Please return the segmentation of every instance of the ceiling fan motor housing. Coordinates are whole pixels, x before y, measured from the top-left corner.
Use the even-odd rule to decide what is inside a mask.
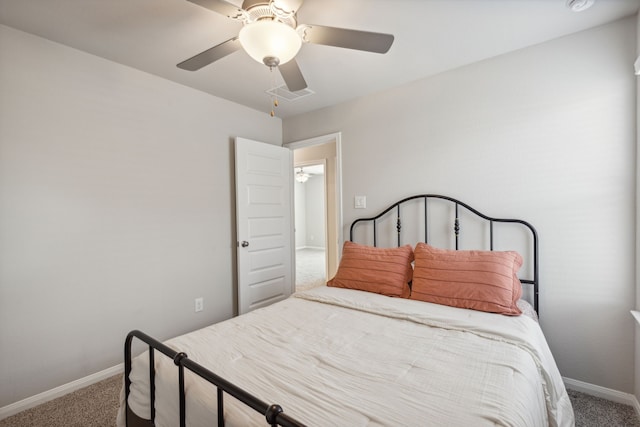
[[[289,12],[279,7],[274,3],[262,0],[245,0],[242,5],[242,9],[246,12],[245,24],[266,19],[277,20],[295,29],[297,25],[296,16],[296,12]]]

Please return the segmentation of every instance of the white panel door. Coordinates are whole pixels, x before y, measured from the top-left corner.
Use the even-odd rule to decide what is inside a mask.
[[[235,143],[237,246],[238,288],[238,313],[242,314],[287,298],[294,290],[293,249],[293,210],[292,195],[293,177],[292,154],[290,149],[237,137]]]

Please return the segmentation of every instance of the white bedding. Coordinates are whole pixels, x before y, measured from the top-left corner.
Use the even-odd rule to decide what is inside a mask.
[[[510,317],[345,289],[321,287],[296,294],[284,301],[168,341],[169,346],[187,353],[190,358],[268,403],[279,403],[287,414],[310,426],[574,426],[572,408],[553,358],[538,324],[526,316]],[[177,370],[172,361],[158,354],[156,358],[156,426],[178,426]],[[187,426],[214,425],[216,417],[215,388],[189,373],[187,379]],[[149,418],[147,354],[134,359],[129,404],[137,415]],[[227,426],[266,426],[263,416],[225,396],[225,420]],[[124,406],[118,416],[118,426],[124,426]]]

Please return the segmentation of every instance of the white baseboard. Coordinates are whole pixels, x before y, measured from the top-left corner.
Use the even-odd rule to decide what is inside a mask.
[[[639,417],[640,417],[640,403],[634,394],[626,393],[611,389],[569,378],[563,377],[563,380],[566,388],[587,394],[593,396],[609,400],[615,402],[632,406]]]
[[[36,406],[93,384],[117,374],[124,372],[124,363],[90,375],[33,396],[0,408],[0,420]]]

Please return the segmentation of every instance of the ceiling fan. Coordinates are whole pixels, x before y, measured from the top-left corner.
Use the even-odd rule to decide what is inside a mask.
[[[216,61],[242,48],[255,60],[271,68],[277,67],[290,91],[298,91],[306,88],[307,84],[299,68],[295,58],[303,42],[346,48],[377,53],[386,53],[390,48],[394,40],[394,35],[332,27],[297,23],[297,13],[304,0],[244,0],[241,8],[222,0],[187,0],[191,2],[240,22],[244,24],[238,35],[176,65],[181,69],[195,71]]]

